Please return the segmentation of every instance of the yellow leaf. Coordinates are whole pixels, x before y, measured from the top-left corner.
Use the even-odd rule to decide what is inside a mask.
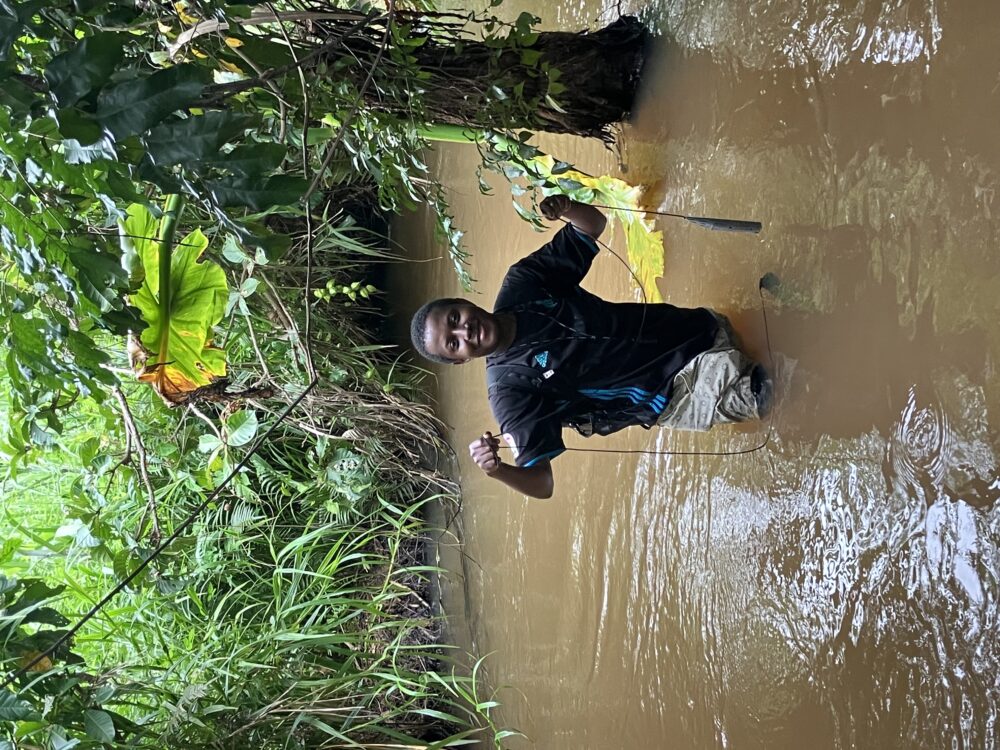
[[[53,667],[53,663],[49,657],[45,656],[39,660],[27,670],[30,673],[41,673],[49,671]],[[23,668],[40,656],[41,652],[36,650],[25,653],[20,660],[20,666]]]
[[[570,169],[563,173],[549,177],[573,180],[594,191],[595,195],[594,202],[611,208],[602,209],[622,224],[626,240],[629,265],[644,292],[646,302],[659,302],[663,300],[655,281],[664,274],[663,232],[654,230],[654,223],[646,219],[639,205],[642,189],[610,176],[594,177],[585,173]],[[542,154],[531,161],[549,175],[556,161],[550,155]]]
[[[190,378],[178,368],[169,363],[164,365],[156,364],[143,366],[136,378],[141,382],[146,383],[155,389],[166,402],[171,405],[180,405],[186,403],[197,389],[210,385],[225,374],[225,368],[224,364],[214,372],[202,365],[203,378],[196,382]],[[206,346],[203,351],[222,352],[224,351],[215,347]]]
[[[244,71],[236,65],[221,59],[219,62],[221,68],[229,72],[234,73],[240,75],[244,75]]]
[[[551,155],[545,154],[541,154],[535,157],[532,162],[544,168],[546,172],[551,173],[551,171],[555,165],[555,160]]]
[[[194,25],[198,23],[199,19],[187,13],[187,3],[182,1],[174,3],[174,8],[178,16],[183,23],[190,25]]]
[[[231,48],[237,48],[243,46],[244,44],[242,40],[235,38],[231,37],[227,37],[224,39],[224,43]]]

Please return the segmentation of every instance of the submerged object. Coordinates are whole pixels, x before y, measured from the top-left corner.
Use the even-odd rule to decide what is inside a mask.
[[[752,221],[692,216],[682,216],[688,221],[715,231],[725,231],[755,233],[760,233],[762,226],[761,222]]]

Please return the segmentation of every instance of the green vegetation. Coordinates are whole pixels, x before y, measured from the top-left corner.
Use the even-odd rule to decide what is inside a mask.
[[[148,0],[0,1],[0,394],[4,537],[0,550],[0,661],[9,680],[0,693],[0,750],[117,747],[239,748],[450,747],[485,737],[499,746],[510,733],[495,727],[477,667],[467,674],[441,641],[424,547],[423,505],[455,498],[453,482],[427,468],[427,457],[443,449],[437,423],[423,400],[422,373],[376,340],[381,304],[377,268],[391,259],[382,227],[384,214],[429,202],[461,269],[460,235],[420,156],[426,130],[438,124],[494,129],[508,142],[528,140],[510,128],[543,128],[607,138],[607,125],[628,109],[642,32],[627,22],[593,35],[537,34],[527,13],[512,23],[408,8],[281,1],[255,6],[211,0],[171,3]],[[78,630],[79,619],[117,585],[124,589]],[[600,68],[605,77],[584,88],[572,83]]]

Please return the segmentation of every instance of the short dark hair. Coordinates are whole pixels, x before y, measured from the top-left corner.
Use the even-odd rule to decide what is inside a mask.
[[[425,338],[426,332],[426,323],[429,314],[439,307],[465,302],[458,298],[439,298],[426,303],[417,310],[412,317],[410,330],[412,345],[422,357],[435,362],[445,364],[451,364],[455,361],[427,351]]]

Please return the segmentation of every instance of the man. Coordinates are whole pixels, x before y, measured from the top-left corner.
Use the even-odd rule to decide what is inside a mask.
[[[771,381],[764,369],[741,352],[726,318],[705,308],[685,309],[666,304],[610,303],[578,286],[590,268],[607,220],[597,208],[569,200],[566,196],[550,196],[539,205],[545,218],[567,222],[549,243],[509,268],[491,313],[463,299],[440,299],[425,304],[412,318],[411,337],[418,352],[434,361],[456,365],[486,357],[489,402],[515,462],[513,466],[499,458],[499,441],[488,432],[470,445],[470,456],[486,474],[529,496],[548,499],[554,490],[550,460],[565,450],[560,431],[568,425],[585,434],[608,434],[630,425],[706,430],[715,424],[761,418],[770,407]]]

